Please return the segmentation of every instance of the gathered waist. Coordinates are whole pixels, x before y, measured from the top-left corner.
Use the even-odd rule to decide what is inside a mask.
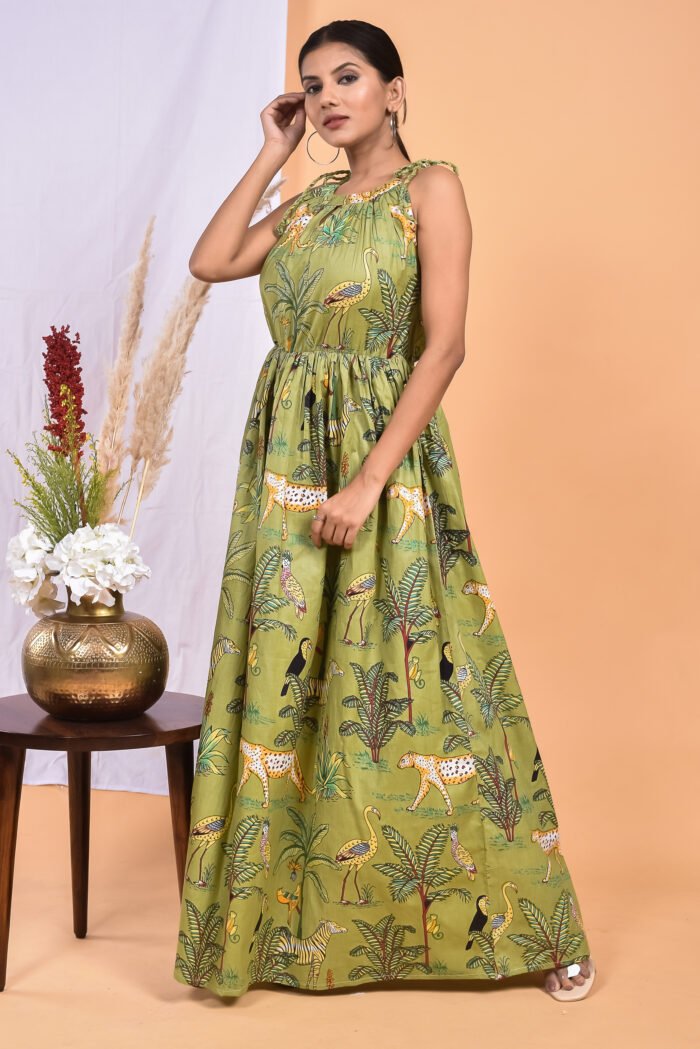
[[[288,348],[274,342],[268,356],[279,355],[292,357],[325,356],[346,359],[355,359],[393,367],[400,366],[405,366],[410,369],[412,362],[402,354],[395,353],[388,357],[385,353],[373,353],[352,349],[323,346],[319,344],[310,344]]]

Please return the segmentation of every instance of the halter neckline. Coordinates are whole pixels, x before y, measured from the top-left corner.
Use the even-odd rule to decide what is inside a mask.
[[[330,186],[329,197],[344,201],[350,197],[356,196],[362,198],[371,196],[395,182],[398,176],[408,169],[421,163],[421,161],[414,161],[406,164],[394,171],[391,176],[380,184],[362,191],[352,191],[349,193],[338,193],[334,190],[335,185],[344,185],[352,174],[351,169],[338,169],[332,172],[328,173],[329,179],[335,179],[339,176],[343,175],[347,176],[340,182],[330,181],[326,184]]]

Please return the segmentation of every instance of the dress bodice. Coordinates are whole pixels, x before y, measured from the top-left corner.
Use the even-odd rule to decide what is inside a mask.
[[[289,206],[274,230],[279,239],[266,258],[260,274],[260,289],[267,322],[276,347],[301,352],[327,347],[373,356],[390,357],[398,353],[412,362],[419,358],[425,342],[420,309],[420,268],[416,245],[416,225],[408,188],[411,178],[421,168],[442,163],[459,175],[456,165],[448,161],[421,159],[399,168],[388,181],[371,190],[342,194],[342,186],[352,174],[347,168],[325,173],[313,180]]]

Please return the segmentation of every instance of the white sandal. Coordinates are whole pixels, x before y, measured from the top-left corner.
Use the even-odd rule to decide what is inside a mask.
[[[593,983],[596,973],[595,963],[592,958],[588,959],[590,969],[589,974],[585,979],[583,984],[574,984],[572,988],[568,989],[561,987],[555,990],[549,990],[545,985],[545,988],[552,997],[560,1001],[574,1001],[584,998],[588,993]],[[581,968],[578,963],[572,963],[567,967],[566,972],[567,978],[580,974]]]

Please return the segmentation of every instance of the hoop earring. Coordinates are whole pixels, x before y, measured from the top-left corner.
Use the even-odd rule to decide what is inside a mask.
[[[320,162],[315,159],[311,154],[309,150],[309,143],[310,139],[313,135],[318,133],[317,131],[313,131],[306,141],[306,147],[307,153],[312,160],[316,163],[321,164],[329,164],[334,163],[338,156],[340,151],[340,147],[338,147],[335,157],[330,160],[326,162]]]
[[[397,120],[395,111],[392,111],[390,115],[390,123],[392,134],[392,138],[394,143],[396,142],[397,128]]]

